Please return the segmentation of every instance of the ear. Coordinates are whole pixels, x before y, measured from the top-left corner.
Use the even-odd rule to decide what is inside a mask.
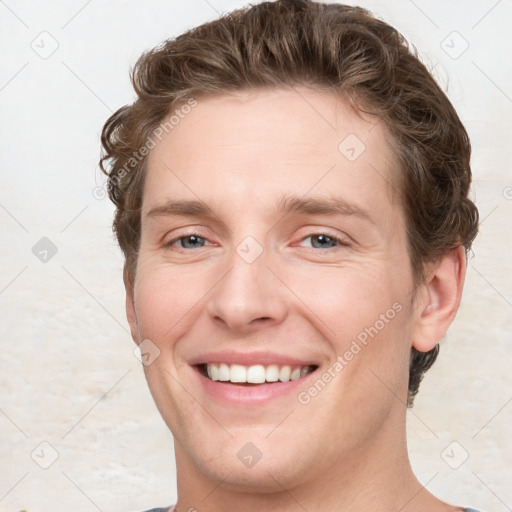
[[[128,322],[130,327],[131,335],[133,340],[137,345],[139,344],[138,327],[136,314],[134,302],[134,291],[132,281],[129,276],[126,267],[125,268],[123,274],[123,279],[125,288],[126,296],[125,302],[126,314]]]
[[[433,349],[444,336],[454,319],[460,303],[466,272],[466,258],[464,246],[460,246],[445,254],[435,265],[424,282],[420,287],[417,294],[415,311],[416,315],[412,339],[412,346],[421,352],[427,352]]]

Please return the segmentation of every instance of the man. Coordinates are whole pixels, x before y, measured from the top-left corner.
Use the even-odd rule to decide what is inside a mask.
[[[360,8],[298,0],[282,0],[244,8],[188,32],[141,56],[132,75],[138,100],[115,113],[105,124],[102,138],[105,154],[101,164],[109,176],[110,196],[117,206],[114,229],[125,256],[126,310],[133,338],[146,355],[144,371],[155,402],[175,441],[178,501],[172,510],[208,512],[266,511],[437,512],[471,510],[445,503],[428,492],[414,476],[407,456],[405,416],[459,306],[466,269],[466,255],[477,232],[478,210],[467,197],[471,179],[469,138],[450,102],[397,31]]]

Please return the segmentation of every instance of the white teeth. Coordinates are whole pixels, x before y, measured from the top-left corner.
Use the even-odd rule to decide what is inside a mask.
[[[266,372],[265,379],[268,382],[275,382],[279,380],[279,367],[276,365],[270,365],[266,368]]]
[[[267,366],[259,365],[246,366],[235,364],[230,365],[223,363],[218,364],[206,364],[206,371],[209,378],[214,381],[219,381],[237,383],[245,383],[260,384],[266,382],[278,382],[276,381],[286,382],[296,380],[304,377],[313,370],[313,366],[298,366],[292,367],[288,365],[281,366],[273,364]]]
[[[232,364],[230,370],[230,381],[236,383],[242,383],[247,382],[247,371],[245,367],[240,365],[234,364]]]
[[[265,367],[261,365],[257,365],[247,368],[247,382],[256,384],[265,382],[266,374]]]
[[[301,374],[301,368],[299,367],[294,367],[291,373],[290,380],[296,380],[300,378]]]
[[[230,379],[230,369],[228,365],[224,363],[219,364],[219,369],[218,380],[221,381],[229,381]]]
[[[214,365],[207,369],[209,370],[208,372],[210,376],[211,379],[215,381],[218,380],[218,375],[219,371],[218,366]]]
[[[279,372],[279,380],[282,382],[288,382],[290,379],[291,374],[291,370],[290,366],[282,366]]]

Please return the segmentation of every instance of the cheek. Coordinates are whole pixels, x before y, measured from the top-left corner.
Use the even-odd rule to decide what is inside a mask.
[[[332,400],[337,401],[341,395],[347,402],[347,393],[363,409],[367,406],[369,412],[374,405],[377,409],[394,396],[390,389],[402,396],[404,378],[407,374],[410,349],[409,337],[411,314],[408,304],[407,286],[393,277],[393,269],[375,264],[340,268],[317,268],[305,275],[297,272],[291,286],[299,297],[303,298],[306,306],[303,310],[313,324],[329,342],[333,359],[339,358],[338,373],[334,367],[333,372],[339,376],[331,388],[333,393]],[[343,390],[334,391],[339,385]]]
[[[342,267],[310,266],[287,272],[286,281],[290,288],[303,302],[307,308],[318,316],[317,322],[322,321],[326,327],[326,338],[337,339],[341,349],[348,340],[356,338],[360,332],[377,324],[378,331],[383,331],[397,315],[397,309],[403,309],[400,288],[389,269],[377,263],[363,265],[359,263],[347,264]]]
[[[196,272],[192,272],[177,268],[161,266],[154,266],[142,264],[138,270],[135,286],[135,306],[140,334],[157,342],[173,339],[173,329],[182,330],[188,316],[192,315],[195,308],[199,306],[207,291],[207,281]]]
[[[337,430],[345,432],[357,439],[379,428],[395,407],[401,410],[400,403],[405,404],[407,397],[408,368],[410,349],[410,343],[408,339],[408,327],[409,317],[406,308],[395,302],[391,307],[378,309],[378,317],[373,312],[355,311],[353,307],[338,315],[336,336],[332,336],[330,340],[336,354],[336,363],[330,367],[336,375],[325,389],[325,395],[318,399],[317,406],[323,411],[330,410],[327,420],[338,426]],[[330,403],[332,407],[326,408],[324,403]]]

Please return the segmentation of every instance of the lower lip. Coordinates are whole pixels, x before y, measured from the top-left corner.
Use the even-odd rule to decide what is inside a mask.
[[[304,387],[309,378],[316,373],[316,370],[301,378],[292,381],[282,382],[266,383],[248,386],[233,384],[220,381],[213,381],[203,375],[198,368],[194,369],[199,378],[200,382],[207,394],[217,401],[229,405],[255,405],[274,400],[293,394],[296,396],[300,388]]]

